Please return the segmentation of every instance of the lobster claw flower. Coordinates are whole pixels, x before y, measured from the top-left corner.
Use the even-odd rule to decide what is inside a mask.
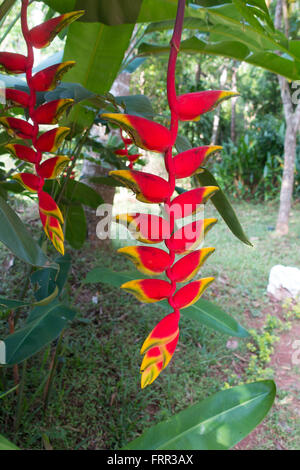
[[[169,195],[170,191],[168,182],[162,178],[158,176],[148,173],[139,171],[131,170],[120,170],[116,171],[112,171],[108,174],[118,180],[131,190],[136,193],[136,198],[140,201],[146,203],[161,203],[166,201]]]
[[[33,47],[40,49],[48,46],[59,32],[64,28],[84,14],[83,10],[79,11],[73,11],[51,19],[35,27],[30,30],[30,41]]]
[[[128,153],[127,150],[123,149],[118,149],[113,152],[118,156],[125,157],[127,157]]]
[[[120,223],[127,226],[128,230],[134,235],[136,239],[142,242],[150,244],[160,243],[164,240],[169,238],[170,234],[170,230],[169,223],[164,219],[156,215],[150,214],[146,214],[136,213],[134,214],[120,214],[116,216],[116,222]]]
[[[74,101],[73,99],[57,99],[59,100],[54,100],[46,103],[40,106],[34,111],[33,115],[33,119],[39,124],[57,124],[62,114],[67,110],[73,105]]]
[[[40,181],[39,177],[31,173],[19,173],[14,175],[13,174],[12,178],[20,182],[25,188],[26,189],[32,192],[37,192],[39,188],[40,182]]]
[[[186,178],[191,176],[198,172],[202,172],[200,166],[204,163],[209,155],[214,152],[223,148],[220,146],[202,146],[185,151],[176,155],[173,159],[176,179]]]
[[[37,139],[36,146],[37,149],[42,152],[49,152],[54,153],[58,149],[62,142],[69,133],[70,129],[66,127],[58,127],[44,133]]]
[[[56,218],[43,214],[40,210],[40,218],[45,232],[47,236],[53,244],[57,251],[59,251],[63,256],[64,254],[64,237],[62,229],[60,224],[58,220]]]
[[[59,208],[56,203],[51,196],[47,193],[43,191],[40,191],[38,195],[39,199],[39,209],[42,214],[56,218],[60,223],[64,222],[62,214]]]
[[[176,262],[170,269],[170,279],[176,282],[186,282],[192,279],[206,260],[216,249],[212,247],[206,247],[199,250],[194,251],[183,257]]]
[[[69,69],[75,65],[75,61],[68,61],[56,64],[46,68],[38,72],[32,77],[31,84],[35,90],[40,92],[52,90],[55,88],[62,77]]]
[[[209,197],[211,197],[214,193],[220,189],[216,186],[206,186],[187,191],[173,199],[170,205],[170,210],[174,215],[175,219],[183,218],[196,213],[200,209],[201,205],[205,203]]]
[[[29,94],[23,91],[9,88],[5,88],[5,95],[7,104],[11,104],[15,106],[20,106],[26,108],[28,107],[29,103]]]
[[[0,124],[2,124],[5,128],[8,134],[12,137],[19,137],[23,139],[31,139],[34,133],[34,129],[33,126],[26,121],[24,120],[12,117],[6,117],[2,116],[1,118],[0,116]]]
[[[39,176],[46,179],[53,179],[57,178],[64,169],[69,162],[70,161],[69,157],[65,156],[61,155],[63,156],[57,156],[46,160],[39,166],[38,171]]]
[[[239,96],[239,93],[230,91],[214,90],[209,90],[207,91],[197,92],[185,94],[179,96],[177,101],[178,105],[178,114],[179,120],[184,121],[198,120],[201,115],[214,109],[217,105],[223,101],[235,96]]]
[[[141,155],[142,154],[130,154],[132,155],[128,155],[128,158],[129,162],[133,164],[134,163],[138,160]]]
[[[139,279],[127,282],[121,285],[121,288],[134,295],[139,301],[146,303],[153,303],[165,299],[169,297],[171,293],[171,284],[166,281],[158,279]]]
[[[6,143],[5,148],[9,150],[13,156],[22,160],[33,164],[37,163],[37,153],[31,148],[27,146],[19,144],[7,144]]]
[[[145,274],[150,275],[159,275],[167,269],[171,262],[169,254],[165,251],[158,248],[151,247],[145,246],[127,246],[119,249],[118,248],[118,252],[123,254],[131,260],[135,265],[138,270]]]
[[[160,373],[169,363],[175,351],[178,342],[179,334],[179,330],[178,326],[179,318],[176,314],[172,313],[162,319],[151,332],[146,339],[141,349],[140,353],[145,354],[140,369],[142,374],[141,379],[141,387],[143,388],[152,383],[157,378]]]
[[[1,71],[5,71],[6,73],[19,74],[24,73],[26,72],[27,58],[27,57],[21,54],[9,52],[0,52],[0,69]]]
[[[202,241],[207,232],[218,220],[214,218],[208,218],[195,221],[182,227],[172,234],[169,240],[166,240],[166,246],[177,254],[186,254],[191,251],[199,245]]]
[[[174,144],[174,138],[169,130],[165,127],[155,122],[138,116],[126,114],[114,113],[103,113],[100,117],[119,126],[130,135],[135,144],[139,147],[151,151],[161,153],[165,152],[168,147]]]
[[[197,280],[186,285],[180,289],[175,293],[173,297],[173,301],[175,308],[182,309],[194,304],[201,296],[204,291],[208,286],[208,285],[212,283],[214,279],[213,277],[203,278],[204,279]]]

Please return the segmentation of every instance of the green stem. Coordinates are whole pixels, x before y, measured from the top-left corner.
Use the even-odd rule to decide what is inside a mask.
[[[0,7],[0,20],[2,20],[6,15],[12,7],[16,1],[17,0],[4,0]]]

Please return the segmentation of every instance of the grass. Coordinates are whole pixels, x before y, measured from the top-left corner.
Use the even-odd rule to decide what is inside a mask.
[[[130,295],[105,285],[85,285],[78,298],[78,315],[65,334],[62,350],[59,355],[57,372],[48,407],[43,411],[42,383],[46,381],[53,344],[28,361],[28,372],[25,387],[25,409],[19,431],[14,431],[14,415],[17,397],[13,392],[2,400],[0,414],[0,432],[24,449],[39,449],[50,446],[56,449],[119,449],[149,426],[220,390],[226,383],[233,384],[256,379],[260,372],[247,369],[250,359],[248,340],[238,340],[236,349],[232,351],[228,346],[229,338],[187,319],[182,319],[180,342],[171,363],[151,387],[140,390],[139,366],[141,361],[139,349],[146,336],[165,313],[159,306],[141,304]],[[266,293],[269,270],[275,264],[300,266],[300,207],[296,205],[292,212],[290,234],[285,239],[275,239],[271,237],[276,218],[277,205],[271,203],[260,204],[240,203],[234,205],[242,224],[255,247],[251,249],[235,239],[221,220],[208,235],[205,245],[217,247],[200,274],[217,278],[213,286],[204,297],[214,301],[246,327],[258,321],[264,321],[265,310],[272,313],[272,307]],[[264,422],[264,438],[255,448],[276,448],[277,442],[290,449],[299,448],[300,442],[296,419],[290,407],[282,401],[284,397],[279,395],[275,406]],[[86,244],[82,250],[73,252],[73,263],[68,290],[72,299],[89,269],[99,266],[121,271],[132,268],[129,262],[116,253],[115,249],[100,248],[96,250]],[[12,268],[2,272],[2,294],[17,298],[22,288],[25,267],[16,259]],[[6,376],[6,389],[13,386],[12,370],[8,369]],[[1,337],[8,333],[5,319],[0,321]],[[207,206],[205,216],[215,216],[214,208]],[[2,261],[10,254],[3,248],[1,254]]]

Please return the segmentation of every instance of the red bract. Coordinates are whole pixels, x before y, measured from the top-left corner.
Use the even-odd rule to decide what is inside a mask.
[[[57,17],[51,19],[35,27],[30,30],[30,41],[33,47],[40,49],[48,46],[58,33],[64,28],[84,14],[84,11],[81,10],[67,13]]]
[[[13,178],[19,181],[25,188],[26,189],[32,192],[37,192],[39,188],[40,184],[40,179],[36,175],[29,173],[19,173],[14,175],[13,174]]]
[[[121,214],[116,216],[116,222],[124,224],[136,238],[138,240],[145,243],[153,244],[161,242],[164,240],[169,238],[170,234],[170,227],[168,222],[164,219],[158,216],[149,214],[143,214],[137,213],[135,214]]]
[[[5,91],[5,95],[7,104],[12,105],[20,106],[26,108],[28,107],[29,103],[29,94],[20,90],[11,89],[6,87]]]
[[[38,171],[39,176],[46,179],[52,179],[57,178],[64,169],[69,162],[71,160],[66,156],[56,156],[45,161],[39,166]]]
[[[156,279],[140,279],[127,282],[121,285],[121,289],[122,288],[136,296],[139,300],[145,303],[151,303],[159,301],[165,299],[169,297],[171,293],[171,285],[167,281]]]
[[[142,273],[149,275],[157,275],[162,273],[170,266],[171,262],[170,256],[167,252],[155,247],[133,246],[129,246],[118,249],[118,252],[123,254],[129,258]]]
[[[195,303],[199,299],[203,292],[214,279],[213,277],[209,277],[192,282],[183,287],[176,292],[173,297],[174,307],[180,309],[185,308]]]
[[[60,127],[53,129],[44,133],[37,139],[36,146],[37,149],[42,152],[49,152],[54,153],[62,143],[65,138],[69,133],[71,129],[64,127]]]
[[[31,81],[31,84],[35,91],[39,91],[39,92],[51,90],[55,88],[62,77],[67,71],[75,65],[75,61],[66,61],[68,62],[59,63],[42,70],[34,75]]]
[[[108,113],[103,113],[101,118],[118,125],[125,131],[130,134],[131,138],[138,147],[155,152],[165,152],[169,146],[174,145],[173,137],[167,128],[153,121],[140,117],[128,114]]]
[[[111,171],[109,174],[124,184],[131,190],[136,193],[136,197],[139,201],[147,203],[158,203],[165,202],[169,195],[169,187],[168,182],[161,178],[157,176],[153,175],[149,173],[132,170],[119,170],[117,171]]]
[[[26,121],[17,118],[11,117],[0,117],[0,124],[2,124],[5,128],[8,134],[12,137],[19,137],[23,139],[30,139],[32,138],[34,134],[34,130],[33,126]]]
[[[198,188],[186,192],[181,194],[171,201],[170,210],[174,215],[175,219],[183,218],[196,213],[207,200],[209,198],[216,192],[219,188],[215,186],[208,186],[204,187]]]
[[[7,149],[11,152],[13,156],[22,160],[26,161],[30,163],[34,163],[34,164],[38,162],[38,157],[36,152],[31,148],[24,145],[18,144],[8,144],[4,147]]]
[[[211,90],[208,91],[198,92],[185,94],[178,97],[177,101],[178,105],[178,116],[181,121],[198,120],[202,114],[212,110],[221,102],[235,96],[240,95],[236,92],[217,90],[219,91]]]
[[[20,54],[8,52],[0,52],[0,70],[2,70],[8,73],[17,74],[26,73],[27,57],[25,56]]]
[[[33,115],[33,119],[39,124],[57,124],[59,120],[63,113],[67,110],[73,105],[74,101],[73,99],[59,99],[44,104],[40,106],[34,111]]]
[[[177,282],[186,282],[190,280],[195,276],[202,265],[206,260],[215,250],[215,248],[203,248],[200,250],[194,251],[185,256],[180,259],[174,264],[170,270],[170,280]]]
[[[220,146],[204,146],[200,147],[197,147],[178,154],[173,158],[174,171],[176,179],[186,178],[191,176],[198,172],[201,172],[201,165],[205,163],[209,155],[214,152],[223,148]]]

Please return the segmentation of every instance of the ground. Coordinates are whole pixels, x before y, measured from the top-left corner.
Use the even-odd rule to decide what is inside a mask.
[[[133,268],[129,263],[116,253],[116,247],[91,249],[88,243],[80,251],[72,251],[73,263],[68,291],[71,298],[77,297],[79,312],[71,327],[66,330],[62,349],[59,355],[58,367],[48,406],[44,409],[43,394],[53,351],[53,345],[29,361],[25,391],[25,407],[19,428],[15,430],[15,418],[18,400],[14,393],[3,398],[0,414],[0,428],[2,433],[25,449],[53,448],[58,449],[119,449],[149,426],[224,388],[241,383],[267,377],[274,377],[277,385],[276,401],[270,413],[258,428],[234,448],[239,449],[300,449],[299,425],[300,421],[299,407],[300,393],[297,349],[300,338],[300,324],[295,307],[269,298],[266,292],[269,271],[275,263],[300,267],[299,239],[300,235],[300,206],[296,204],[292,210],[290,235],[282,239],[272,238],[277,209],[277,203],[237,203],[233,201],[237,213],[255,248],[248,247],[235,238],[221,220],[207,236],[206,246],[216,246],[216,253],[210,257],[201,272],[201,276],[216,276],[216,281],[204,296],[219,305],[253,333],[252,340],[230,338],[183,318],[179,345],[170,366],[151,387],[141,390],[139,383],[140,345],[162,315],[160,308],[141,304],[128,294],[103,284],[88,285],[78,290],[87,272],[98,265],[120,271]],[[17,260],[12,260],[8,252],[3,249],[0,255],[2,259],[1,282],[1,295],[17,298],[22,288],[25,267]],[[1,337],[7,334],[7,321],[0,318]],[[6,375],[7,387],[13,386],[13,375],[10,369]],[[206,216],[215,215],[214,208],[207,206]],[[34,230],[35,213],[31,213],[30,226]]]

